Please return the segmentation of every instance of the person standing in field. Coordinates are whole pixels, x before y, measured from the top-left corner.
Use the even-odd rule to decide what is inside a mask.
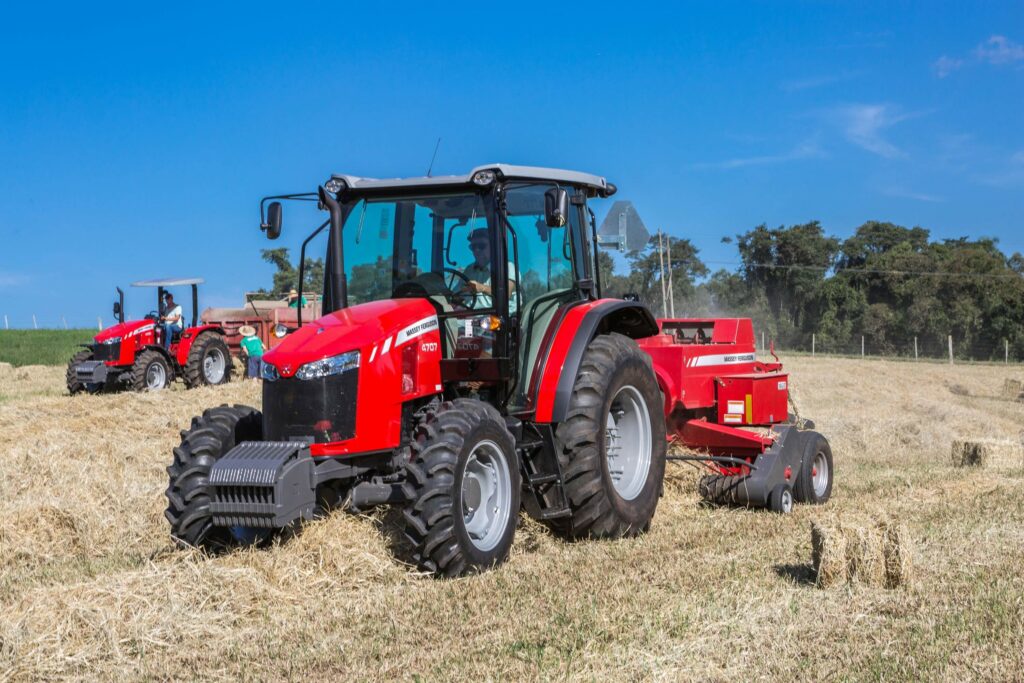
[[[249,378],[257,382],[261,377],[261,360],[264,350],[263,342],[256,335],[256,331],[254,327],[250,325],[244,325],[239,328],[239,334],[242,334],[241,347],[245,352],[247,359],[247,369],[246,373]]]

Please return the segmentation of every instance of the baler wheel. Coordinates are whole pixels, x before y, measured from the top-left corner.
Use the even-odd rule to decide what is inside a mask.
[[[792,511],[793,505],[793,492],[790,484],[779,484],[770,492],[768,500],[768,508],[774,512],[784,514],[788,514]]]
[[[457,399],[427,411],[415,428],[412,443],[413,459],[406,467],[408,501],[403,513],[405,533],[413,548],[413,561],[419,569],[439,576],[454,577],[490,568],[506,561],[512,544],[520,507],[520,470],[513,437],[500,414],[494,407],[479,400]]]
[[[75,366],[82,362],[88,361],[93,359],[93,352],[88,349],[83,349],[74,354],[68,364],[66,375],[66,381],[69,394],[73,395],[82,391],[87,391],[90,393],[96,393],[102,388],[102,384],[94,384],[88,385],[83,383],[78,380],[75,370]]]
[[[825,437],[815,431],[807,431],[800,434],[802,442],[801,464],[794,483],[793,494],[796,501],[802,503],[823,504],[829,500],[832,490],[834,474],[833,458],[829,444]]]
[[[220,334],[208,331],[201,334],[192,344],[184,370],[184,378],[187,388],[193,388],[205,385],[217,385],[230,382],[233,369],[232,357],[226,343]]]
[[[666,428],[662,410],[663,402],[650,357],[631,338],[613,333],[599,336],[587,347],[574,385],[566,420],[557,426],[555,439],[564,479],[564,487],[573,515],[548,521],[552,528],[570,538],[634,536],[648,530],[661,494],[666,460]]]
[[[131,374],[132,387],[136,391],[152,391],[165,389],[169,386],[173,378],[171,367],[167,360],[158,350],[148,349],[138,355],[132,367]]]
[[[165,492],[169,503],[164,515],[170,524],[172,537],[182,545],[218,551],[243,540],[261,540],[262,536],[250,533],[247,529],[234,529],[213,526],[210,510],[211,494],[208,478],[211,469],[215,462],[240,442],[262,440],[262,413],[252,407],[223,405],[204,411],[202,416],[194,417],[189,430],[181,432],[181,444],[173,450],[174,460],[167,469],[169,485]]]

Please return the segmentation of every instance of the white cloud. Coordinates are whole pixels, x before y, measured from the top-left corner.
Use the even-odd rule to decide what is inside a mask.
[[[710,169],[727,170],[753,166],[771,165],[812,158],[820,158],[826,156],[814,139],[810,139],[799,144],[789,151],[781,154],[735,158],[717,162],[704,162],[691,165],[693,169]]]
[[[900,198],[912,199],[912,200],[935,203],[947,201],[943,197],[910,190],[900,186],[895,186],[884,189],[882,193],[888,196]]]
[[[899,112],[893,105],[883,104],[851,104],[831,110],[830,114],[848,141],[868,151],[885,158],[896,158],[905,157],[906,153],[883,137],[883,131],[912,116]]]
[[[944,55],[933,64],[933,68],[939,78],[944,78],[954,71],[960,69],[964,64],[964,60],[956,58],[951,58]]]
[[[0,272],[0,289],[17,287],[28,283],[30,279],[28,276],[12,273],[8,273]]]
[[[975,51],[975,56],[982,61],[995,65],[1008,64],[1024,60],[1024,45],[1016,43],[1001,35],[993,35],[984,43],[978,46]]]

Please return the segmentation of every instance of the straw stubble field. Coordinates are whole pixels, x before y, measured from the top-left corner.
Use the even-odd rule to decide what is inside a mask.
[[[307,526],[300,535],[274,547],[213,558],[172,549],[163,517],[166,466],[179,431],[200,409],[225,402],[258,403],[258,387],[246,382],[213,389],[71,398],[61,394],[64,368],[30,367],[0,370],[0,679],[281,679],[328,675],[349,679],[708,679],[1021,679],[1024,665],[1024,462],[1006,461],[969,469],[952,466],[949,444],[956,438],[1020,439],[1024,404],[1000,396],[1004,379],[1022,374],[1012,368],[799,358],[788,363],[799,408],[832,440],[838,474],[832,502],[823,508],[798,506],[792,515],[699,506],[693,470],[670,463],[666,490],[650,533],[633,541],[565,543],[523,518],[510,562],[490,574],[442,582],[420,577],[393,559],[388,544],[393,532],[391,517],[337,514]],[[909,587],[890,589],[845,584],[825,590],[813,586],[810,523],[865,515],[902,523],[913,543],[914,577]]]

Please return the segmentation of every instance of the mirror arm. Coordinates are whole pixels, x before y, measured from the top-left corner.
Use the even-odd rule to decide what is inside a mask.
[[[316,229],[303,241],[300,251],[300,260],[298,276],[297,327],[302,328],[302,303],[304,279],[304,273],[305,253],[308,243],[320,233],[330,222],[329,218]]]

